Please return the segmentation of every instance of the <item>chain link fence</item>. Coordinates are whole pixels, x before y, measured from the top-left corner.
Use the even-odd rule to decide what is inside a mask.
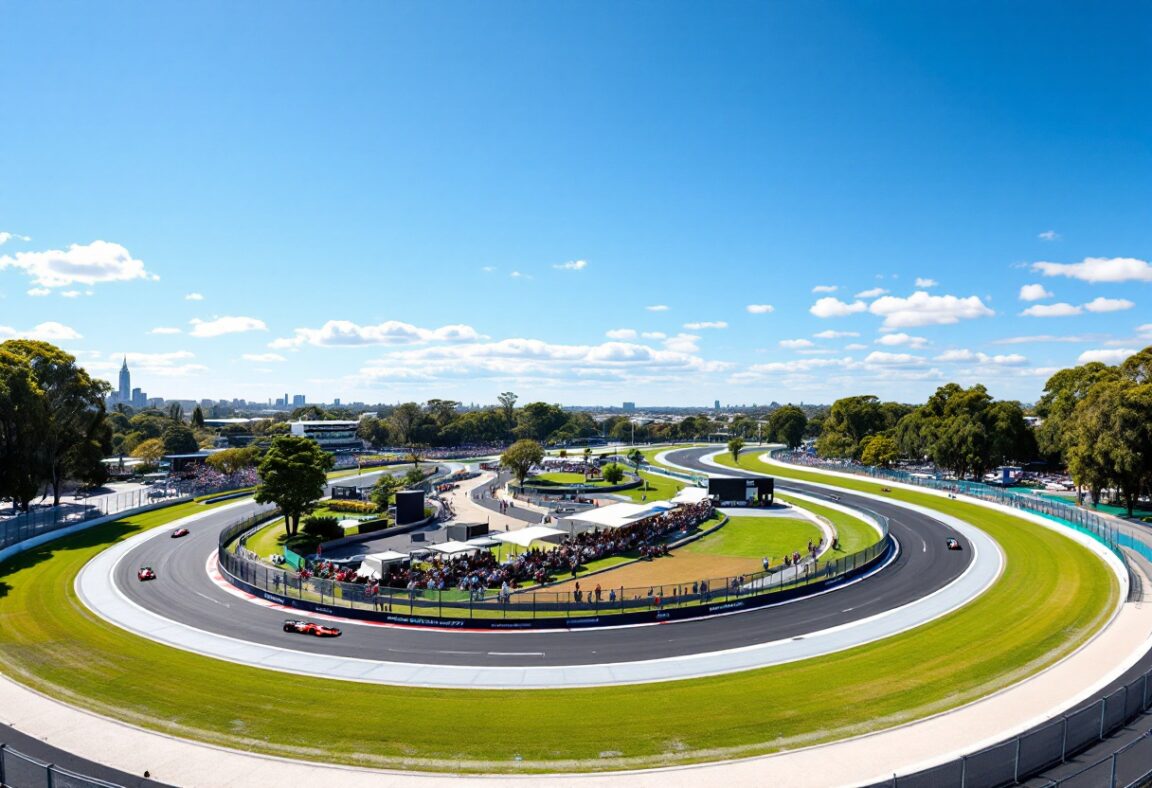
[[[15,788],[118,788],[117,784],[81,775],[24,754],[0,742],[0,786]]]

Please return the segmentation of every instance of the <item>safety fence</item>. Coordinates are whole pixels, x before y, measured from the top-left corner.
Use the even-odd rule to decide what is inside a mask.
[[[117,784],[81,775],[24,754],[0,742],[0,786],[16,788],[117,788]]]
[[[1152,561],[1152,547],[1122,532],[1115,523],[1100,516],[1083,507],[1060,502],[1032,494],[970,481],[934,478],[899,470],[862,465],[849,461],[829,461],[798,452],[778,451],[773,452],[773,457],[797,466],[824,469],[913,485],[957,495],[961,494],[997,503],[1059,520],[1094,538],[1108,547],[1127,564],[1127,559],[1120,547],[1130,547]]]
[[[793,564],[734,576],[686,578],[680,581],[636,587],[611,585],[607,575],[583,575],[573,578],[584,586],[578,590],[551,591],[514,591],[506,595],[496,588],[465,590],[457,588],[391,588],[374,584],[341,582],[274,567],[260,561],[246,549],[229,550],[232,541],[269,518],[268,514],[253,516],[222,531],[218,551],[220,567],[231,580],[280,603],[325,612],[370,619],[401,615],[434,626],[442,618],[447,626],[495,626],[500,622],[522,622],[526,627],[538,620],[555,625],[558,619],[599,619],[641,614],[660,620],[762,606],[829,587],[867,570],[890,552],[887,518],[868,512],[881,529],[882,539],[849,555],[826,550],[817,560],[807,558]],[[671,538],[685,538],[690,534],[682,533]]]
[[[926,788],[1012,785],[1067,761],[1082,751],[1106,738],[1152,707],[1152,670],[1106,695],[1072,712],[1053,719],[1022,734],[975,753],[936,767],[906,776],[894,776],[891,781],[875,784],[874,788]],[[1071,775],[1042,784],[1065,788],[1093,788],[1144,785],[1152,774],[1152,730],[1109,755],[1093,762]]]
[[[34,509],[30,512],[7,516],[0,516],[0,549],[46,534],[96,519],[160,503],[189,500],[189,493],[172,488],[164,488],[156,486],[122,493],[82,498],[64,498],[59,505]]]

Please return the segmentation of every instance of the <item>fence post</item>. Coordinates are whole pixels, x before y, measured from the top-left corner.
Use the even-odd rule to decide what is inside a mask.
[[[1062,746],[1061,759],[1061,763],[1066,762],[1067,741],[1068,731],[1068,718],[1065,714],[1062,718],[1063,720]]]
[[[0,785],[6,784],[5,765],[5,750],[7,746],[5,743],[0,742]]]
[[[1117,777],[1117,763],[1119,752],[1115,752],[1112,757],[1110,780],[1109,784],[1110,788],[1115,788]]]
[[[961,759],[961,769],[960,788],[966,788],[966,774],[967,760],[968,756],[964,755]]]
[[[1142,706],[1142,709],[1146,711],[1148,708],[1148,673],[1143,674]]]
[[[1022,739],[1018,736],[1016,738],[1016,743],[1014,761],[1014,782],[1019,784],[1019,769],[1021,746]]]
[[[1104,738],[1104,723],[1107,705],[1107,697],[1100,699],[1101,709],[1099,724],[1099,732],[1098,739],[1101,740]]]
[[[48,763],[45,768],[46,772],[46,780],[47,788],[53,788],[54,784],[53,773],[54,775],[54,764]]]

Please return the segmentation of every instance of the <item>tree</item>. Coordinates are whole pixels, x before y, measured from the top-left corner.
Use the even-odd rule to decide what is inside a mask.
[[[408,402],[397,406],[388,417],[388,422],[391,433],[399,445],[406,445],[414,441],[419,426],[424,417],[424,413],[416,402]]]
[[[205,420],[202,408],[198,404],[194,410],[191,417],[191,424],[194,429],[205,429]]]
[[[403,486],[401,481],[396,477],[389,474],[382,474],[374,485],[370,495],[370,499],[377,507],[379,511],[386,512],[395,493]]]
[[[154,466],[163,458],[165,451],[163,442],[158,438],[150,438],[139,443],[132,451],[132,456],[142,460],[149,465]]]
[[[77,451],[80,446],[99,439],[104,433],[105,412],[104,399],[110,389],[106,383],[91,378],[86,371],[77,366],[73,356],[46,342],[30,340],[10,340],[1,344],[0,348],[27,364],[42,398],[44,413],[43,431],[37,436],[36,473],[40,479],[48,482],[52,489],[54,504],[59,504],[63,483],[69,475],[85,474],[86,468],[77,466],[78,462],[91,463],[93,453],[87,450]]]
[[[616,485],[624,478],[624,470],[618,463],[612,463],[604,467],[602,474],[603,479],[611,485]]]
[[[1047,380],[1042,398],[1035,405],[1035,412],[1043,421],[1037,429],[1035,435],[1040,451],[1047,455],[1068,460],[1067,453],[1072,432],[1069,426],[1077,404],[1084,399],[1091,388],[1098,383],[1118,379],[1117,369],[1099,362],[1092,362],[1072,368],[1060,370]]]
[[[768,437],[771,441],[783,443],[792,449],[799,447],[803,440],[808,423],[808,419],[803,410],[793,405],[785,405],[772,413],[768,420]]]
[[[528,439],[521,439],[512,444],[501,456],[500,461],[502,466],[509,469],[517,479],[518,484],[522,486],[532,468],[542,462],[544,455],[543,447],[536,441]]]
[[[821,434],[817,442],[817,450],[820,455],[826,457],[858,457],[862,439],[885,428],[885,413],[877,397],[870,395],[863,395],[844,398],[835,401],[823,423]]]
[[[179,423],[183,422],[183,406],[178,402],[172,402],[168,408],[168,418],[172,421]]]
[[[745,445],[743,438],[737,437],[728,440],[727,447],[733,458],[734,462],[739,463],[739,456],[741,451]]]
[[[1069,469],[1078,485],[1088,486],[1096,501],[1104,485],[1113,484],[1118,488],[1128,510],[1128,515],[1132,517],[1135,501],[1144,486],[1152,477],[1152,384],[1134,385],[1130,381],[1115,380],[1100,383],[1092,387],[1075,409],[1072,421],[1072,441],[1069,447]]]
[[[27,511],[40,486],[39,459],[39,435],[46,431],[48,418],[47,407],[43,394],[33,377],[31,368],[24,359],[0,348],[0,497],[11,497],[23,511]]]
[[[896,440],[886,435],[877,435],[866,439],[861,454],[861,462],[866,465],[888,467],[900,457],[900,449]]]
[[[206,463],[214,469],[226,475],[230,475],[248,467],[254,466],[259,458],[259,450],[255,447],[250,447],[225,449],[210,455],[206,458]]]
[[[316,442],[306,437],[289,435],[276,437],[258,467],[260,478],[254,497],[257,503],[275,503],[284,515],[286,534],[290,537],[298,532],[300,517],[309,512],[323,495],[327,480],[326,473],[334,466],[334,458],[318,446]]]
[[[533,402],[521,408],[519,422],[515,429],[515,434],[520,437],[531,439],[541,442],[545,441],[564,426],[568,419],[567,414],[557,405],[541,402]]]
[[[166,454],[187,454],[199,451],[199,445],[192,430],[182,424],[172,424],[165,431],[162,437],[163,446]]]
[[[405,474],[403,482],[406,489],[411,489],[416,487],[422,483],[426,474],[415,466],[409,469]]]
[[[515,404],[518,398],[517,395],[511,392],[505,392],[498,395],[498,400],[504,419],[506,433],[510,435],[515,425]]]
[[[634,468],[637,476],[640,477],[640,468],[645,459],[642,451],[637,448],[632,448],[626,456],[628,460]],[[644,488],[647,489],[647,481],[646,478]]]

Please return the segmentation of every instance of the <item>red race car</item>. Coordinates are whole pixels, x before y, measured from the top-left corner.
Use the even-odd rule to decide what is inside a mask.
[[[303,634],[309,634],[318,637],[339,637],[341,634],[341,630],[337,628],[301,620],[286,620],[283,626],[284,632],[291,632]]]
[[[960,550],[961,546],[958,540],[949,536],[946,541],[947,548],[950,550]]]
[[[142,566],[138,571],[137,575],[139,581],[144,581],[155,580],[157,576],[154,570],[149,566]]]
[[[189,530],[186,528],[178,528],[171,533],[171,538],[179,538],[185,536],[189,534]]]

